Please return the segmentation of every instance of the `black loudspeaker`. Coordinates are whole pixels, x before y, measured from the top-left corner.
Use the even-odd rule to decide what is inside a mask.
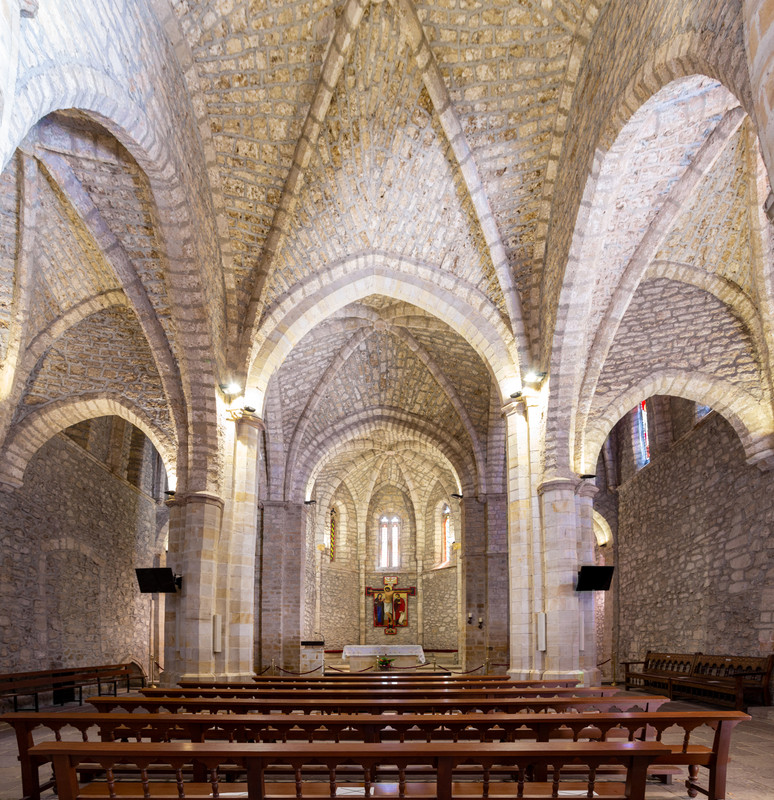
[[[584,565],[579,569],[576,591],[606,591],[610,589],[614,568],[613,566],[594,566]]]
[[[175,576],[171,568],[165,567],[163,568],[136,568],[135,570],[139,587],[141,593],[175,593],[177,589],[181,584],[182,579]]]

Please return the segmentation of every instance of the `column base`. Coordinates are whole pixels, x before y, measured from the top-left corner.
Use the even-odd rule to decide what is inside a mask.
[[[602,681],[602,674],[600,669],[595,667],[595,668],[581,670],[584,676],[582,683],[585,686],[600,686]]]
[[[513,668],[506,671],[511,680],[531,680],[535,681],[543,679],[543,675],[541,670]]]
[[[540,677],[544,680],[576,680],[580,683],[583,683],[585,674],[583,670],[544,670]]]

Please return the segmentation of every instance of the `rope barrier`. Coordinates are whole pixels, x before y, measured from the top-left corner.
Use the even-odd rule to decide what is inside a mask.
[[[451,674],[458,675],[463,675],[472,673],[484,668],[484,664],[470,670],[464,671],[460,671],[458,672],[450,669],[448,670]]]
[[[302,672],[296,672],[284,669],[284,668],[277,666],[277,669],[281,672],[292,675],[301,676],[308,675],[318,671],[318,670],[322,669],[322,665],[308,671]]]
[[[261,672],[257,673],[259,676],[264,674],[272,668],[273,664],[271,664],[264,669]]]

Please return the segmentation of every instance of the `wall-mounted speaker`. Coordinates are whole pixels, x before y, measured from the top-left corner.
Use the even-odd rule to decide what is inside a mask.
[[[600,566],[582,565],[578,573],[578,578],[576,586],[576,591],[606,591],[610,589],[614,568],[613,566]]]
[[[182,579],[178,576],[175,576],[172,569],[168,567],[161,568],[136,568],[135,570],[139,588],[141,593],[175,593],[177,588],[181,586]]]

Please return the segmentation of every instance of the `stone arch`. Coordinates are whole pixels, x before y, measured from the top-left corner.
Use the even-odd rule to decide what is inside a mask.
[[[310,394],[310,398],[302,413],[289,446],[285,469],[285,485],[290,485],[298,454],[304,435],[325,392],[347,360],[360,344],[382,329],[403,342],[417,355],[433,377],[442,387],[460,418],[470,440],[483,493],[486,493],[486,479],[484,450],[469,414],[452,383],[447,379],[430,354],[404,329],[387,323],[370,328],[364,328],[357,332],[338,354]]]
[[[771,434],[772,424],[770,409],[761,415],[760,404],[745,391],[729,383],[701,373],[689,373],[664,370],[642,382],[632,386],[608,404],[603,414],[588,425],[580,434],[580,444],[574,465],[575,471],[582,474],[591,474],[595,473],[597,458],[605,440],[615,424],[642,399],[658,394],[676,396],[710,406],[724,417],[734,428],[744,448],[748,463],[769,462],[774,458],[774,441]]]
[[[466,191],[471,200],[504,297],[506,310],[519,352],[526,358],[527,343],[520,297],[513,281],[508,258],[471,149],[442,75],[426,37],[412,0],[395,0],[390,4],[395,8],[398,24],[422,78],[451,150],[458,164]],[[293,157],[293,162],[264,249],[261,266],[247,311],[243,334],[249,342],[255,335],[259,321],[260,298],[290,215],[296,204],[306,168],[319,135],[356,32],[372,0],[346,0],[322,67],[320,78]]]
[[[127,401],[114,398],[92,396],[54,401],[27,416],[23,421],[13,428],[5,443],[0,464],[0,482],[15,487],[21,487],[27,465],[34,454],[52,437],[63,430],[84,420],[102,416],[118,416],[126,420],[145,433],[159,453],[167,471],[170,487],[174,488],[176,480],[176,445],[146,417],[143,411]]]
[[[6,150],[0,150],[0,163],[3,168],[28,131],[43,117],[57,110],[75,108],[86,113],[113,135],[129,152],[147,176],[155,205],[155,221],[166,249],[171,304],[173,308],[191,307],[191,293],[200,292],[199,305],[209,311],[197,322],[189,318],[177,319],[184,341],[205,341],[217,370],[216,374],[206,359],[196,358],[195,369],[181,369],[179,395],[177,432],[182,452],[187,456],[178,464],[181,484],[192,490],[219,488],[218,466],[211,455],[218,452],[217,397],[218,375],[225,374],[225,348],[216,333],[219,308],[213,309],[205,297],[203,275],[192,281],[190,249],[195,238],[193,221],[181,215],[180,209],[188,208],[185,190],[178,179],[174,161],[164,141],[157,136],[153,123],[127,92],[108,75],[85,66],[60,65],[35,74],[18,89]],[[189,411],[194,406],[201,411],[193,420]],[[178,361],[187,360],[185,355],[178,355]],[[179,220],[172,231],[172,220]],[[203,453],[204,457],[195,458],[195,453]]]
[[[406,441],[393,448],[397,453],[402,449],[423,451],[444,464],[461,486],[474,487],[473,463],[469,460],[464,460],[465,453],[459,448],[455,449],[438,437],[438,430],[429,430],[430,426],[418,423],[403,412],[374,415],[368,414],[362,419],[356,418],[336,427],[318,447],[308,453],[305,459],[299,463],[294,484],[291,488],[291,496],[308,496],[319,473],[332,458],[351,452],[355,453],[363,449],[356,440],[387,425],[400,427],[411,441]],[[381,456],[377,454],[368,459]]]
[[[503,397],[520,388],[520,375],[512,335],[497,311],[481,292],[449,276],[443,276],[439,282],[432,269],[408,260],[377,254],[367,254],[349,258],[331,268],[326,275],[313,276],[293,291],[263,320],[261,337],[255,343],[246,381],[248,400],[256,408],[263,409],[268,380],[303,336],[332,313],[351,303],[373,294],[380,294],[410,303],[442,319],[474,348],[492,374]]]
[[[613,543],[613,536],[611,528],[605,517],[596,510],[593,510],[593,530],[597,546],[602,547]]]
[[[579,460],[573,452],[578,437],[576,416],[585,396],[587,407],[592,403],[593,393],[588,386],[601,369],[607,349],[630,300],[649,265],[648,254],[654,253],[659,234],[665,236],[669,225],[668,212],[663,207],[635,251],[617,285],[606,315],[591,342],[584,340],[580,332],[584,330],[594,285],[584,261],[584,249],[591,234],[591,221],[606,160],[615,142],[635,113],[662,89],[671,83],[695,75],[704,75],[720,82],[743,105],[726,115],[697,155],[697,166],[709,169],[715,156],[709,140],[729,135],[741,125],[751,106],[746,78],[732,69],[727,73],[710,59],[709,42],[697,32],[680,35],[661,45],[650,60],[641,66],[618,96],[618,102],[597,139],[589,174],[584,186],[559,293],[550,359],[551,391],[547,413],[546,458],[546,475],[567,475],[572,472],[572,463]],[[697,182],[702,171],[693,169],[682,175],[682,183]],[[585,352],[596,353],[597,369],[589,369],[591,355],[587,360]]]

